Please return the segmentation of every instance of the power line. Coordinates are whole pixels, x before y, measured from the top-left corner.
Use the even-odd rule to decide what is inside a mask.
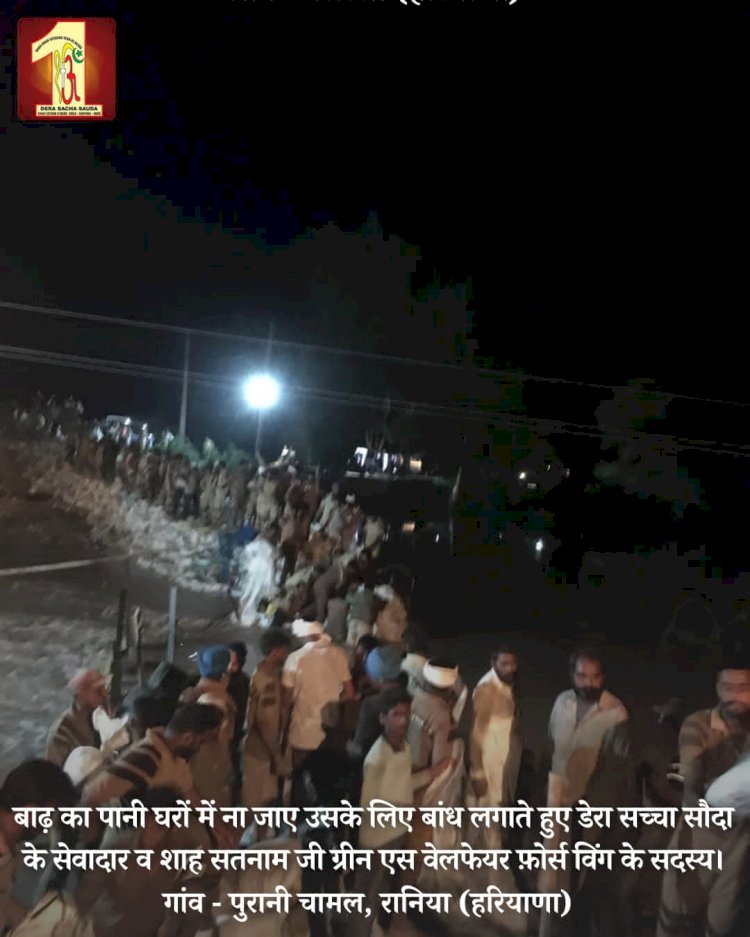
[[[4,301],[0,301],[0,307],[13,311],[29,312],[63,318],[145,329],[217,340],[238,341],[266,346],[269,339],[220,331],[207,330],[156,323],[140,320],[98,315]],[[502,372],[447,363],[442,363],[372,352],[359,351],[274,339],[273,346],[292,348],[345,357],[356,357],[379,361],[460,371],[469,374],[486,374],[494,377],[502,376]]]
[[[161,380],[182,381],[183,371],[156,366],[141,365],[64,353],[51,352],[14,346],[0,345],[0,358],[114,374],[120,376]],[[327,402],[366,407],[372,409],[383,409],[382,397],[290,385],[285,389],[295,396],[316,399]],[[457,407],[429,404],[417,401],[391,401],[391,408],[422,415],[465,419],[487,423],[486,412]],[[217,390],[235,389],[232,381],[193,371],[189,375],[189,383]],[[489,418],[495,418],[500,414],[492,412]]]
[[[478,376],[521,383],[541,383],[579,387],[595,390],[637,392],[644,397],[668,398],[706,404],[744,408],[750,407],[750,401],[737,401],[683,394],[666,390],[634,388],[630,385],[617,385],[530,374],[507,370],[483,368],[456,364],[435,362],[394,355],[345,349],[274,339],[274,346],[345,357],[355,357],[386,363],[425,367],[463,372],[467,376]],[[90,314],[0,300],[0,309],[41,314],[60,318],[96,322],[102,324],[137,328],[208,339],[241,342],[266,346],[267,338],[156,323],[141,320]]]
[[[419,401],[390,401],[391,408],[416,415],[481,423],[485,425],[503,424],[512,429],[526,429],[543,436],[568,435],[625,443],[642,441],[668,452],[693,451],[746,458],[750,457],[750,447],[721,443],[714,440],[694,440],[639,431],[628,433],[609,433],[594,426],[534,417],[509,411],[479,410],[461,407],[431,404]],[[180,382],[184,378],[181,370],[54,352],[4,345],[0,345],[0,358],[114,374],[119,376],[173,381]],[[383,401],[381,397],[290,385],[286,390],[295,396],[334,404],[378,410],[382,409]],[[189,378],[191,384],[217,390],[235,390],[234,382],[207,374],[192,371]]]

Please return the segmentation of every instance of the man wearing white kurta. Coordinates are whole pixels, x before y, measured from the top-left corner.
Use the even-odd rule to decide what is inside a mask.
[[[583,649],[572,653],[570,660],[570,671],[573,688],[562,692],[554,702],[548,731],[553,745],[552,767],[549,777],[547,807],[569,807],[585,797],[587,786],[597,764],[602,744],[608,732],[629,718],[626,708],[618,698],[604,689],[604,673],[599,655],[591,649]],[[565,890],[570,891],[570,869],[562,871],[549,870],[541,873],[538,885],[540,891],[547,892]],[[561,933],[563,926],[561,919],[542,912],[540,937],[549,937]],[[547,849],[557,849],[564,835],[557,825],[553,839],[544,843]]]
[[[514,803],[522,750],[522,742],[514,693],[514,687],[518,663],[517,656],[511,648],[500,646],[492,656],[492,667],[477,684],[472,697],[473,719],[471,730],[469,751],[470,775],[477,806],[510,806]]]

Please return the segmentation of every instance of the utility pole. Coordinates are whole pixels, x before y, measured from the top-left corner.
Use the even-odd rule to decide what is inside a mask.
[[[183,368],[182,390],[179,429],[179,436],[184,438],[186,434],[187,408],[188,386],[190,347],[190,334],[188,331],[185,335],[184,361]]]
[[[260,448],[262,433],[263,409],[258,409],[255,445],[255,455],[259,465],[264,464],[260,452]],[[265,368],[267,374],[270,363],[273,334],[273,323],[269,321],[268,339],[266,351]]]
[[[167,661],[174,664],[176,650],[177,602],[177,588],[171,585],[169,595],[168,631],[167,636]]]

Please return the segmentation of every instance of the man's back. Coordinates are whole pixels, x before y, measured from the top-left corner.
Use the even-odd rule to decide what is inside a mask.
[[[156,787],[172,787],[183,797],[193,786],[191,771],[186,761],[171,754],[160,731],[151,729],[142,740],[134,745],[104,771],[97,775],[84,791],[83,802],[95,806],[103,805],[113,800],[118,800],[130,793]]]
[[[737,746],[731,736],[729,728],[721,716],[718,708],[699,711],[688,716],[682,725],[679,736],[680,762],[684,783],[683,807],[696,806],[699,799],[703,798],[710,784],[717,778],[735,766],[742,754],[750,754],[750,742],[745,742],[745,750]]]
[[[323,636],[309,648],[303,648],[304,653],[295,652],[288,660],[283,679],[284,685],[292,690],[293,707],[289,737],[290,744],[295,748],[309,750],[317,748],[325,739],[324,727],[337,725],[338,706],[343,686],[351,677],[346,653]]]

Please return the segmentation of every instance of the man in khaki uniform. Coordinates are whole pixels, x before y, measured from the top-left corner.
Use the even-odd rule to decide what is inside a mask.
[[[283,723],[282,687],[281,676],[283,667],[290,653],[291,639],[285,631],[272,628],[263,633],[260,640],[262,658],[252,676],[247,708],[247,731],[244,754],[243,789],[243,805],[251,809],[267,806],[278,800],[281,779],[289,773],[290,766],[286,762],[282,745]]]
[[[333,644],[330,635],[324,634],[321,623],[299,619],[292,624],[292,635],[304,643],[301,648],[288,656],[282,670],[284,725],[288,727],[288,744],[291,749],[294,769],[300,767],[307,757],[324,744],[334,747],[343,742],[340,715],[341,705],[354,697],[354,693],[347,655],[343,649]]]
[[[418,773],[435,766],[449,764],[455,755],[454,742],[455,724],[452,717],[452,709],[455,703],[455,688],[459,678],[458,669],[453,662],[437,658],[429,661],[424,665],[422,677],[416,684],[413,695],[407,740],[412,757],[413,770]],[[422,850],[427,843],[433,842],[434,830],[415,815],[406,848]],[[421,808],[426,793],[425,789],[415,792],[414,807]],[[421,869],[421,859],[417,857],[416,863]]]
[[[201,677],[197,685],[186,690],[181,697],[181,702],[197,702],[214,706],[222,712],[223,718],[216,736],[205,743],[191,761],[190,766],[195,785],[202,798],[215,801],[218,807],[231,807],[232,773],[232,746],[237,715],[236,707],[228,691],[229,677],[227,671],[231,657],[230,649],[222,644],[200,649],[198,656],[198,664]]]

